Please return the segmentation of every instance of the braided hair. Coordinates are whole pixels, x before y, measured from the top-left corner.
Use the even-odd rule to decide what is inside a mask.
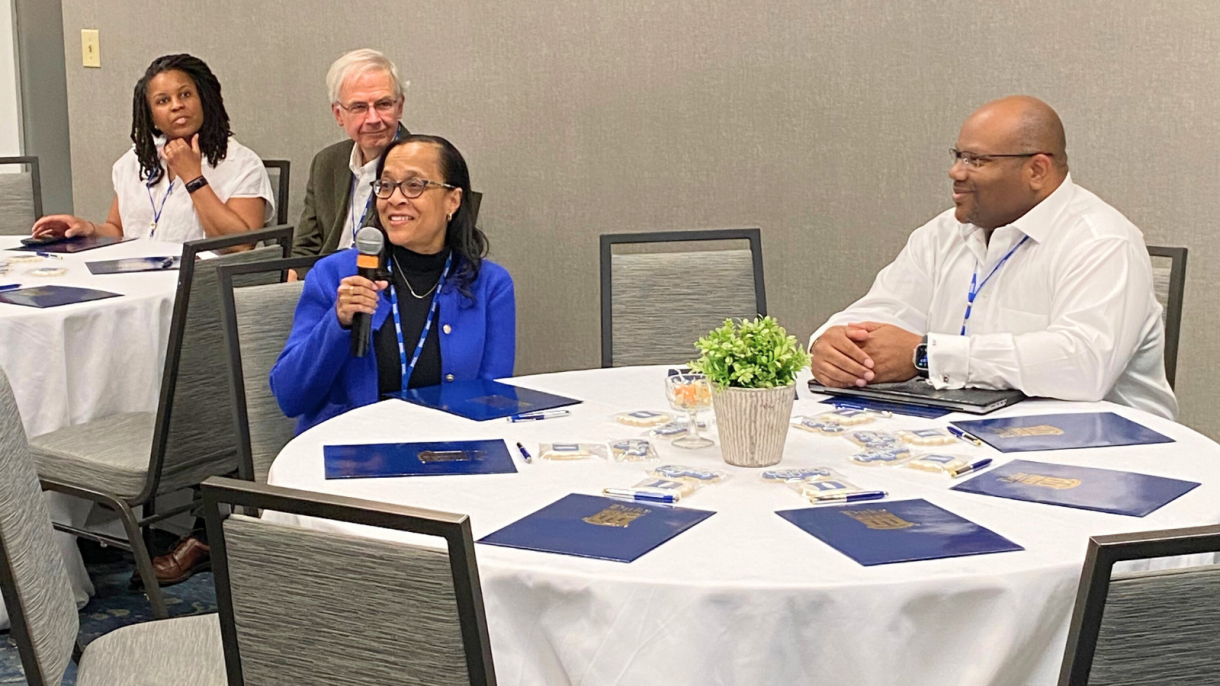
[[[149,82],[159,74],[173,70],[181,71],[193,81],[202,109],[204,120],[198,134],[200,151],[213,167],[226,157],[228,140],[232,133],[229,127],[230,121],[224,105],[219,81],[203,61],[188,54],[173,54],[155,59],[135,86],[133,98],[133,114],[131,136],[140,166],[140,178],[150,184],[158,182],[164,172],[153,138],[163,133],[154,126],[150,108],[147,101]]]

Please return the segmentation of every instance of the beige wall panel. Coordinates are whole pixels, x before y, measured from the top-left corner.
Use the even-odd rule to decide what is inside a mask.
[[[597,236],[602,232],[761,226],[770,306],[789,330],[802,337],[867,289],[875,272],[893,258],[912,229],[949,205],[946,159],[962,118],[987,99],[1015,92],[1038,94],[1057,108],[1067,124],[1074,177],[1133,218],[1153,243],[1189,246],[1191,253],[1178,381],[1184,422],[1220,437],[1217,405],[1220,292],[1207,286],[1220,276],[1220,257],[1212,227],[1220,213],[1220,49],[1220,3],[1209,0],[1171,2],[1026,0],[980,3],[915,0],[722,2],[596,2],[549,0],[339,3],[332,0],[186,1],[63,0],[76,208],[87,216],[102,217],[111,196],[108,168],[129,145],[131,87],[148,62],[161,53],[187,51],[205,58],[221,78],[236,137],[266,158],[289,158],[294,164],[292,220],[297,220],[312,152],[343,136],[329,114],[323,80],[327,64],[345,49],[369,45],[387,51],[411,81],[404,120],[412,130],[445,135],[467,155],[475,187],[486,193],[482,214],[495,258],[511,271],[518,287],[520,373],[597,366],[599,359]],[[77,52],[80,28],[101,29],[103,69],[82,69]]]

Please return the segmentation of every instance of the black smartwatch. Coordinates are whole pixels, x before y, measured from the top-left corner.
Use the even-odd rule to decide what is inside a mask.
[[[927,351],[928,336],[924,335],[919,344],[915,347],[912,361],[917,373],[920,378],[929,378],[929,373]]]
[[[208,180],[202,175],[184,184],[187,190],[187,191],[192,194],[198,190],[208,185]]]

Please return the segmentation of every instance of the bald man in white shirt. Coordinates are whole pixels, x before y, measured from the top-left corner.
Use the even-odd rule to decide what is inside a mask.
[[[1016,388],[1028,395],[1080,401],[1108,400],[1174,419],[1178,405],[1164,373],[1164,329],[1153,289],[1151,265],[1142,233],[1118,211],[1072,181],[1068,167],[1063,126],[1054,110],[1036,98],[1014,95],[985,105],[964,121],[950,171],[955,206],[915,231],[897,259],[879,273],[868,294],[826,322],[811,336],[812,370],[817,381],[831,388],[897,382],[924,375],[936,388]]]

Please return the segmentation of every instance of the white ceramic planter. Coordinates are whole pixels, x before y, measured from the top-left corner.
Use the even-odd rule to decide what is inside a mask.
[[[746,467],[767,467],[781,462],[795,396],[793,384],[769,389],[713,388],[712,399],[724,461],[732,465]]]

